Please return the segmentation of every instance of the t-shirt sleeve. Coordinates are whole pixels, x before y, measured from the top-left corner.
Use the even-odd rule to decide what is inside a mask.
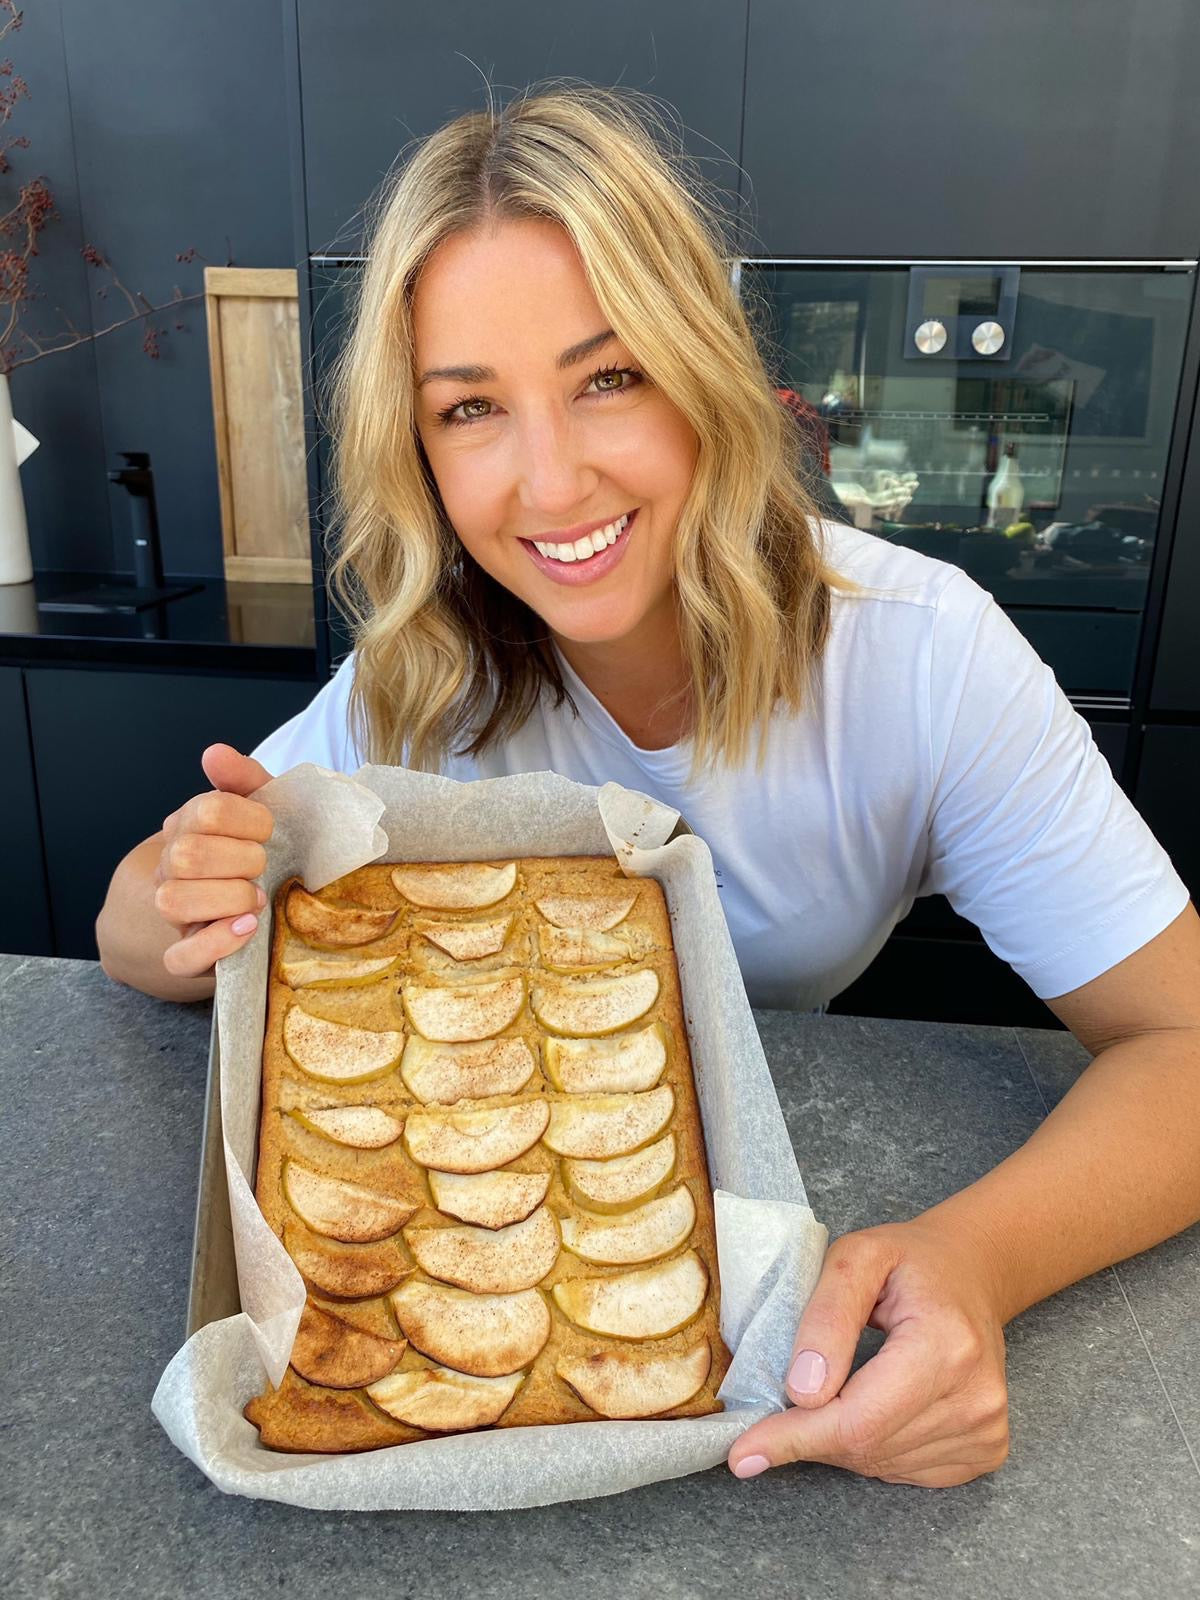
[[[354,673],[354,658],[352,654],[344,660],[335,674],[304,709],[265,738],[251,753],[274,777],[305,761],[339,772],[353,773],[363,764],[349,726],[349,699]]]
[[[1187,906],[1188,892],[1160,844],[1119,786],[1085,723],[1063,694],[1051,671],[991,597],[965,574],[952,576],[939,597],[930,653],[929,737],[932,787],[926,864],[919,894],[944,893],[956,911],[978,926],[988,944],[1044,999],[1061,995],[1099,976],[1159,934]]]

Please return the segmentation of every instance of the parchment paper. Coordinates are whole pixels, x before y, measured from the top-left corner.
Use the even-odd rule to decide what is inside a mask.
[[[271,781],[255,795],[276,817],[262,885],[269,899],[257,936],[216,969],[223,1132],[242,1312],[199,1329],[168,1364],[151,1406],[172,1441],[223,1491],[322,1509],[507,1509],[606,1494],[717,1465],[746,1426],[787,1404],[782,1385],[797,1321],[817,1281],[828,1235],[811,1211],[747,1000],[719,901],[708,846],[688,833],[670,840],[679,813],[620,785],[585,786],[546,772],[465,783],[400,769],[364,765],[353,778],[307,764]],[[265,1384],[283,1377],[305,1296],[302,1278],[256,1206],[253,1189],[273,897],[279,883],[297,873],[311,891],[372,860],[492,860],[534,855],[603,854],[611,849],[628,876],[652,876],[662,884],[669,908],[714,1193],[721,1290],[721,1331],[734,1357],[720,1390],[725,1412],[702,1418],[521,1427],[449,1436],[352,1455],[286,1454],[265,1449],[241,1409]]]

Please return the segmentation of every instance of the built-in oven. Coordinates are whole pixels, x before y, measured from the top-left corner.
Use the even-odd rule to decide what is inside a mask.
[[[883,538],[958,565],[994,594],[1079,704],[1095,710],[1129,706],[1154,549],[1159,538],[1168,451],[1176,414],[1196,268],[1195,261],[1128,263],[747,260],[735,269],[739,291],[759,333],[777,389],[804,424],[815,494],[823,510]]]

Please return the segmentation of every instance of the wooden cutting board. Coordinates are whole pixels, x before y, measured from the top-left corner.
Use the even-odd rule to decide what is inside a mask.
[[[230,581],[311,583],[312,575],[298,307],[298,285],[296,269],[208,268],[204,273],[225,575]]]

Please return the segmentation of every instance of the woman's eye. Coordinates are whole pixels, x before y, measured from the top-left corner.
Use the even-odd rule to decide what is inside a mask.
[[[588,380],[588,386],[604,381],[602,386],[594,392],[601,397],[622,393],[642,382],[642,372],[630,367],[610,367],[594,372]],[[468,425],[473,422],[487,420],[488,412],[463,415],[458,415],[459,411],[469,413],[471,407],[489,407],[493,403],[481,397],[476,396],[459,400],[437,413],[438,421],[444,425],[457,426]],[[632,380],[611,385],[606,381],[618,378]]]

